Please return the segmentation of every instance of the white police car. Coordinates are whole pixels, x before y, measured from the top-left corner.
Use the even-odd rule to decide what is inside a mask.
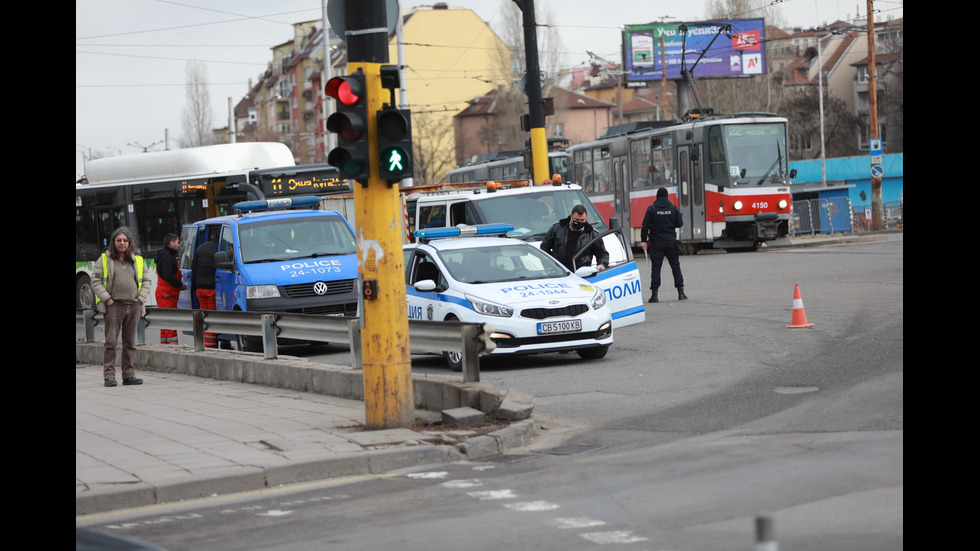
[[[528,354],[567,351],[574,351],[585,360],[603,358],[613,341],[612,315],[604,291],[572,273],[542,250],[521,240],[503,237],[514,226],[503,224],[485,225],[426,229],[415,232],[418,241],[404,246],[409,319],[487,323],[494,328],[491,337],[496,346],[491,355]],[[461,354],[446,352],[447,361],[454,370],[461,370]],[[578,273],[593,273],[595,268],[583,267]]]

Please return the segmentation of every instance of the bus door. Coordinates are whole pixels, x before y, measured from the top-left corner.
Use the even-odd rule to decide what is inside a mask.
[[[110,246],[109,239],[113,231],[122,226],[129,226],[133,232],[137,229],[126,220],[126,210],[125,206],[115,206],[113,207],[100,207],[96,208],[97,226],[100,237],[100,247],[102,251]],[[139,244],[138,235],[134,236]]]
[[[679,209],[684,217],[684,224],[680,231],[680,239],[684,241],[703,241],[706,237],[705,233],[706,219],[704,200],[704,185],[700,155],[700,146],[696,144],[678,146],[678,197]]]

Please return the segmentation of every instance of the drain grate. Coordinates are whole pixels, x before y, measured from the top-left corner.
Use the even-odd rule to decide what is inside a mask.
[[[555,455],[574,455],[593,451],[605,448],[605,446],[575,445],[564,445],[551,448],[540,450],[540,453]]]

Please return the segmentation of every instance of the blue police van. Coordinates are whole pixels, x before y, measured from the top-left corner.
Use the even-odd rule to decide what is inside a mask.
[[[350,317],[358,316],[358,286],[357,245],[351,225],[340,213],[319,209],[320,199],[315,196],[240,202],[234,206],[238,214],[216,217],[185,226],[182,231],[179,263],[187,289],[180,293],[178,308],[198,308],[192,267],[195,251],[212,237],[217,238],[217,251],[214,255],[215,267],[215,300],[216,310],[313,314]],[[262,338],[252,336],[218,335],[223,347],[233,340],[240,350],[261,351]]]

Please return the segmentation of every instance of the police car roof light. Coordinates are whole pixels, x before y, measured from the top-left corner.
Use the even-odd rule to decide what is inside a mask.
[[[510,224],[493,224],[465,225],[461,224],[454,227],[428,228],[415,231],[414,235],[421,240],[426,240],[455,237],[465,237],[495,235],[501,235],[514,230],[514,226]]]
[[[296,197],[274,198],[264,200],[239,202],[232,206],[236,211],[245,212],[265,210],[284,209],[295,207],[305,207],[318,206],[321,201],[319,197],[311,196],[300,196]]]

